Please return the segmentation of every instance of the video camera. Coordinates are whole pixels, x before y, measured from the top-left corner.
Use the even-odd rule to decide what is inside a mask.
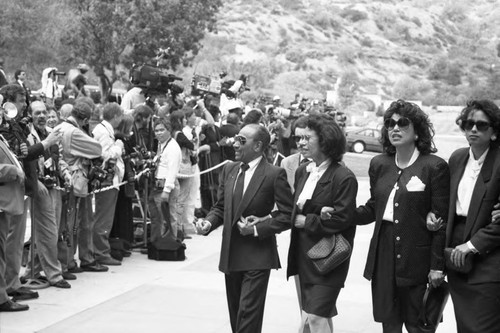
[[[91,167],[88,176],[90,186],[90,190],[93,191],[99,189],[103,187],[112,185],[113,181],[114,173],[114,167],[116,164],[116,159],[110,159],[104,168],[103,158],[96,158],[91,160]]]
[[[157,93],[166,94],[169,92],[174,96],[182,93],[184,89],[180,86],[173,83],[178,80],[182,80],[183,79],[167,72],[166,68],[145,64],[140,66],[134,65],[131,70],[130,79],[131,83],[137,87],[145,89],[150,92]]]

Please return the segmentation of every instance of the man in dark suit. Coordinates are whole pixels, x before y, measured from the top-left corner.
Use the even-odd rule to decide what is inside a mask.
[[[226,164],[221,172],[217,202],[204,220],[198,220],[197,227],[199,233],[208,234],[223,224],[223,236],[219,270],[225,273],[226,291],[232,331],[240,333],[244,332],[253,333],[261,332],[266,293],[271,269],[279,269],[280,265],[277,249],[275,234],[290,228],[290,220],[293,205],[291,191],[286,178],[286,173],[283,169],[267,163],[263,155],[270,142],[269,132],[260,125],[253,124],[243,127],[235,138],[235,157],[237,162]],[[276,204],[277,210],[273,211]]]
[[[15,80],[13,83],[14,84],[20,85],[25,90],[26,104],[28,108],[30,105],[30,97],[31,93],[30,89],[26,86],[25,82],[26,78],[26,72],[23,70],[19,69],[15,72],[14,76]]]

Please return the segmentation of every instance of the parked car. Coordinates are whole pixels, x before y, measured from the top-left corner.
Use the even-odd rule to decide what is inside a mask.
[[[347,150],[352,152],[361,153],[366,150],[376,152],[383,152],[383,147],[379,140],[381,135],[380,129],[370,128],[361,128],[363,129],[354,130],[346,132]]]

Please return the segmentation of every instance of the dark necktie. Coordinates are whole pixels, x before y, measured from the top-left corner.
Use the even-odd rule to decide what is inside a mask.
[[[244,183],[246,169],[247,171],[249,167],[249,165],[244,163],[240,165],[241,171],[238,175],[235,186],[233,194],[233,200],[232,204],[233,210],[233,215],[234,215],[242,199],[243,195]]]
[[[299,164],[300,165],[304,164],[309,162],[310,160],[306,158],[305,158],[301,160]]]

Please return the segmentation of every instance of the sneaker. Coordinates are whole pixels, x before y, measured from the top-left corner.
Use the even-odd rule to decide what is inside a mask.
[[[58,288],[68,289],[72,287],[71,286],[65,279],[61,279],[55,283],[51,284],[51,286]]]

